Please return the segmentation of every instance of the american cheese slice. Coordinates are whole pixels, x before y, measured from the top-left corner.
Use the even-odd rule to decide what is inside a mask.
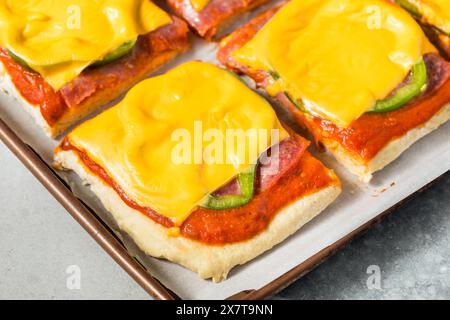
[[[438,28],[450,36],[450,0],[406,0],[410,3],[416,7],[426,22]]]
[[[206,6],[210,0],[190,0],[192,5],[197,12],[201,11],[202,9],[206,7]]]
[[[57,90],[80,74],[83,70],[94,62],[101,59],[126,42],[136,40],[139,35],[145,34],[171,22],[171,17],[149,0],[42,0],[38,1],[30,0],[0,0],[0,46],[8,49],[25,61],[31,68],[40,73],[53,88]]]
[[[383,99],[401,83],[410,71],[413,65],[421,59],[424,53],[435,50],[431,45],[416,22],[402,9],[383,0],[293,0],[282,8],[262,29],[251,41],[234,53],[234,58],[244,65],[277,73],[279,77],[278,81],[268,88],[271,95],[286,90],[294,99],[300,99],[311,112],[328,119],[342,126],[347,126],[371,108],[378,100]]]
[[[283,139],[287,134],[282,128],[271,106],[262,98],[228,72],[210,64],[199,62],[190,62],[174,69],[167,74],[144,81],[131,90],[121,103],[75,129],[68,137],[72,144],[84,151],[114,179],[129,197],[142,206],[151,208],[160,214],[170,218],[179,226],[205,197],[218,189],[257,161],[260,154],[277,141],[272,136],[272,132],[278,133],[279,139]],[[243,134],[240,145],[230,143],[228,139],[235,133]],[[252,133],[255,129],[260,133],[256,136]],[[187,161],[182,160],[187,155]]]

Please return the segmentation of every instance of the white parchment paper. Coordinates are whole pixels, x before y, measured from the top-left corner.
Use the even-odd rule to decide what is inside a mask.
[[[65,176],[76,195],[80,197],[97,212],[102,219],[121,236],[130,252],[144,264],[150,273],[183,298],[188,299],[223,299],[244,290],[257,289],[272,281],[328,246],[334,243],[438,177],[450,169],[450,123],[448,123],[415,144],[392,164],[377,174],[370,185],[362,184],[344,170],[327,154],[319,154],[318,157],[328,166],[336,171],[343,183],[344,192],[339,199],[317,218],[303,228],[293,236],[272,250],[243,266],[235,268],[230,274],[228,280],[219,284],[215,284],[209,281],[202,280],[194,273],[172,263],[145,256],[126,235],[121,234],[111,217],[89,190],[73,174]],[[19,101],[0,95],[0,117],[5,121],[18,133],[20,137],[37,151],[46,162],[52,163],[52,151],[58,142],[47,138],[20,106]],[[216,45],[195,39],[193,50],[177,59],[157,73],[161,73],[185,61],[196,59],[215,63]],[[311,151],[316,154],[311,146]]]

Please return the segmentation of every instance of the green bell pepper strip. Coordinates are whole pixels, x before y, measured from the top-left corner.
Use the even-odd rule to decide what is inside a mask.
[[[270,76],[276,81],[280,79],[281,79],[281,77],[278,72],[272,70],[270,71],[269,72]]]
[[[133,49],[137,41],[130,41],[125,43],[113,51],[106,55],[103,59],[96,62],[90,66],[96,67],[100,67],[113,62],[121,58],[130,53]],[[28,64],[21,58],[15,54],[10,50],[8,50],[8,53],[14,61],[23,67],[32,70]]]
[[[227,69],[221,69],[225,71],[236,79],[239,80],[239,81],[247,86],[249,85],[246,83],[244,79],[237,74],[232,71],[231,71]]]
[[[231,195],[217,196],[209,195],[206,203],[201,206],[208,209],[217,210],[223,210],[236,208],[241,207],[249,203],[253,199],[255,188],[255,179],[256,165],[253,165],[248,171],[241,173],[237,176],[238,183],[240,187],[241,195]]]
[[[26,69],[31,70],[31,69],[27,63],[23,59],[18,56],[13,52],[11,50],[7,50],[7,51],[10,56],[12,60],[21,66]]]
[[[111,63],[123,57],[128,54],[133,50],[135,46],[137,41],[133,40],[125,43],[120,46],[113,51],[106,55],[103,59],[96,62],[92,64],[93,67],[97,67],[106,65],[107,64]]]
[[[312,114],[311,113],[308,109],[307,110],[304,106],[301,100],[294,100],[287,91],[285,94],[289,101],[294,105],[301,111],[304,113],[308,114]]]
[[[421,18],[422,16],[422,15],[419,10],[415,5],[411,3],[407,0],[395,0],[396,3],[403,8],[418,18]]]
[[[412,67],[412,80],[408,84],[401,88],[392,96],[386,99],[378,101],[374,107],[367,112],[374,113],[379,113],[392,111],[401,108],[414,98],[421,94],[426,88],[427,82],[428,81],[426,64],[423,59]],[[296,106],[298,109],[304,113],[310,114],[310,111],[306,109],[300,100],[293,99],[289,93],[285,92],[286,96],[292,104]]]
[[[369,112],[374,113],[380,113],[392,111],[398,109],[402,107],[414,98],[421,94],[425,90],[427,83],[427,70],[425,62],[422,59],[420,62],[413,66],[412,73],[412,79],[410,83],[401,88],[392,96],[383,100],[378,101],[376,104]]]
[[[301,100],[296,100],[292,98],[290,94],[286,91],[287,92],[284,92],[289,101],[301,111],[304,113],[310,113],[304,106]],[[281,79],[281,77],[279,73],[273,69],[269,71],[269,73],[273,80],[277,81]]]
[[[420,19],[426,20],[425,18],[417,6],[411,3],[407,0],[395,0],[396,3],[404,9],[413,15],[415,18]],[[441,28],[437,26],[432,26],[435,28],[440,32],[450,37],[450,33],[446,32]],[[422,21],[426,24],[429,24],[424,21]]]

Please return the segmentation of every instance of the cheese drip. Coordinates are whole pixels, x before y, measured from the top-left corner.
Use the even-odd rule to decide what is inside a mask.
[[[434,26],[450,36],[450,0],[406,0],[418,9],[424,20],[429,24]]]
[[[171,17],[148,0],[41,0],[0,0],[0,46],[9,50],[26,62],[32,69],[39,73],[56,91],[79,75],[86,67],[99,60],[126,42],[135,41],[139,35],[145,34],[171,22]]]
[[[206,6],[211,0],[190,0],[192,5],[197,12],[198,12],[205,8]]]
[[[274,143],[279,142],[272,138],[272,129],[278,130],[280,139],[286,138],[286,133],[282,128],[272,108],[265,100],[228,72],[210,64],[199,62],[190,62],[176,68],[164,75],[146,80],[132,89],[122,102],[93,119],[81,125],[70,134],[68,139],[76,147],[84,151],[112,177],[129,197],[142,206],[151,208],[160,214],[173,220],[176,225],[180,225],[199,204],[209,195],[255,163],[261,154]],[[229,143],[230,133],[242,133],[244,138],[239,146]],[[256,136],[252,134],[255,129],[260,133]],[[184,157],[185,161],[180,161],[179,156]],[[224,155],[213,158],[220,153]],[[209,151],[215,149],[214,153]]]
[[[406,77],[414,64],[418,62],[425,53],[435,50],[429,42],[416,22],[403,9],[381,0],[293,0],[282,8],[262,29],[252,40],[232,55],[236,60],[255,69],[267,70],[279,79],[267,88],[269,93],[274,95],[285,90],[296,100],[301,100],[306,108],[313,113],[330,120],[341,126],[347,126],[375,105],[376,101],[386,98]]]

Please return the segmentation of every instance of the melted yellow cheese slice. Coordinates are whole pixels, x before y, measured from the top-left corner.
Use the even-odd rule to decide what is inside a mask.
[[[209,0],[190,0],[192,5],[197,12],[201,11],[202,9],[206,7],[206,5],[211,1]]]
[[[236,60],[255,69],[261,69],[277,73],[279,77],[278,81],[268,88],[269,93],[274,94],[285,90],[294,98],[302,101],[311,112],[330,120],[342,126],[347,126],[354,120],[373,107],[377,100],[383,99],[401,83],[410,71],[413,65],[421,59],[424,53],[434,50],[418,25],[404,10],[385,1],[379,0],[293,0],[282,8],[262,29],[252,40],[233,54]]]
[[[416,7],[426,22],[438,28],[450,36],[450,0],[406,0],[410,3]]]
[[[0,0],[0,46],[8,49],[25,61],[31,68],[40,73],[53,88],[57,90],[80,74],[83,70],[94,62],[101,59],[126,42],[136,40],[139,35],[145,34],[171,22],[172,18],[149,0],[42,0]]]
[[[287,134],[282,128],[272,108],[265,100],[228,72],[210,64],[199,62],[190,62],[176,68],[164,75],[146,80],[132,89],[122,102],[74,130],[68,137],[72,144],[84,151],[114,179],[129,197],[144,207],[149,207],[180,225],[206,196],[218,189],[257,161],[261,153],[278,140],[272,137],[272,128],[282,140]],[[231,143],[234,132],[241,136],[240,143]],[[260,133],[256,136],[252,133],[254,129]]]

